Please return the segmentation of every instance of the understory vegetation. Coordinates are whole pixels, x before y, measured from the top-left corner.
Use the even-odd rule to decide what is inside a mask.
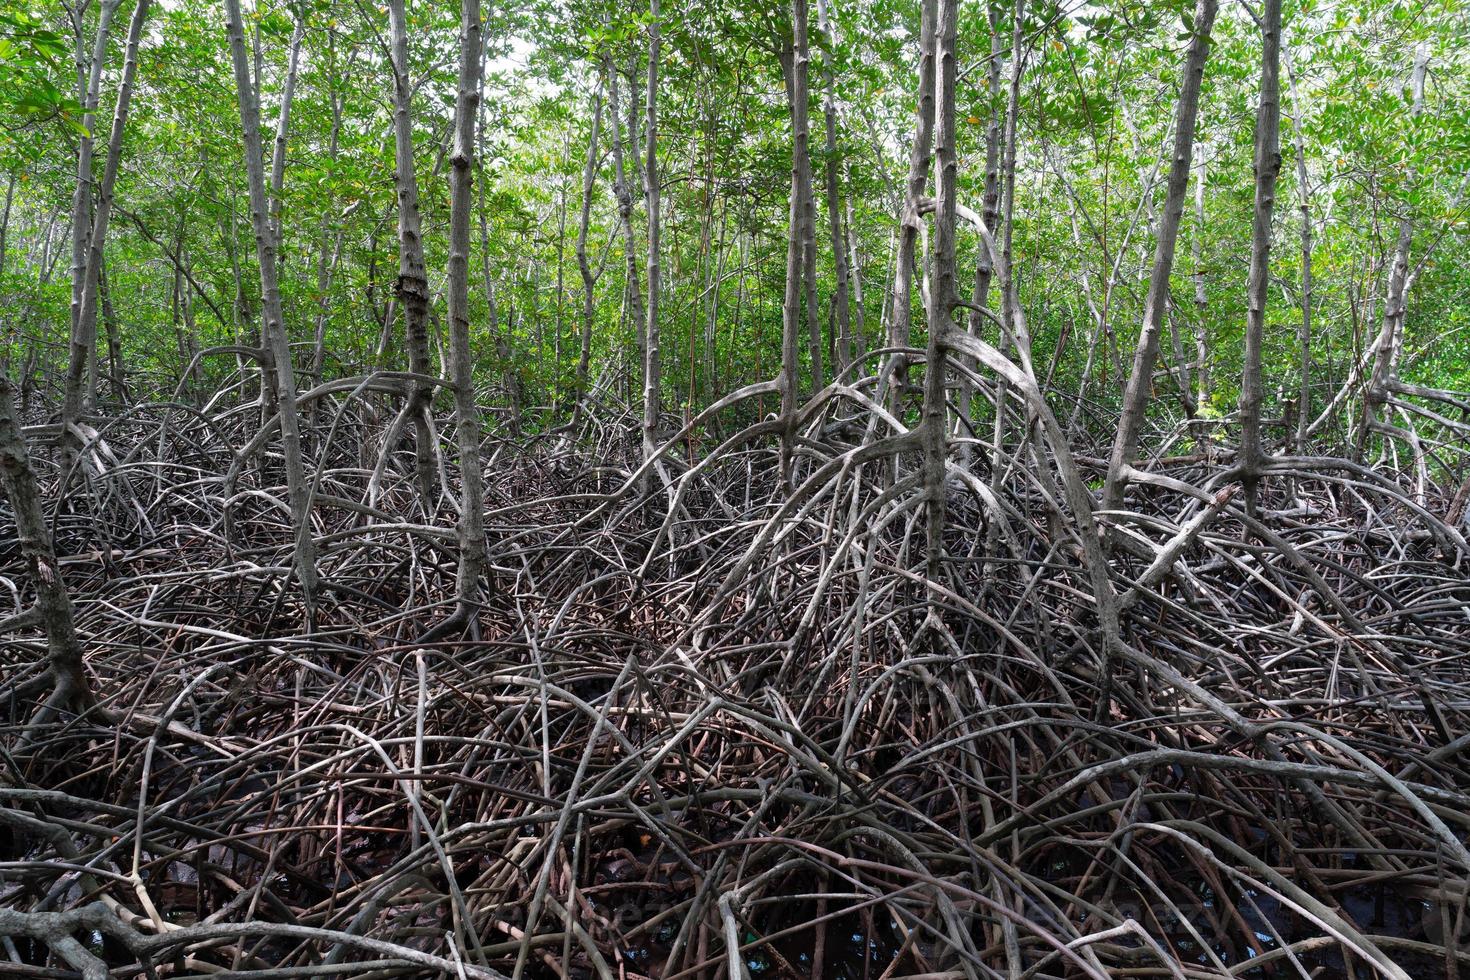
[[[384,0],[0,0],[0,976],[26,978],[565,978],[947,980],[1470,978],[1470,12],[1457,0],[833,0],[673,5],[669,0]]]

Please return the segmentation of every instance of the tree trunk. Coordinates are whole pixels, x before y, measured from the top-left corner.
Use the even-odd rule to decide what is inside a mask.
[[[650,457],[657,447],[657,430],[660,408],[661,362],[658,313],[660,296],[660,244],[661,190],[657,159],[657,104],[660,43],[660,0],[651,0],[649,31],[649,60],[647,72],[644,186],[649,233],[647,247],[647,272],[648,292],[646,337],[647,349],[644,366],[643,413],[643,445],[645,458]]]
[[[1397,240],[1384,303],[1382,323],[1372,375],[1364,398],[1363,421],[1358,433],[1357,454],[1361,458],[1376,422],[1376,410],[1387,401],[1388,387],[1396,374],[1398,352],[1401,346],[1409,268],[1409,258],[1413,235],[1413,221],[1407,210],[1399,219]],[[1417,52],[1411,76],[1413,103],[1410,116],[1412,122],[1422,114],[1428,58],[1428,46],[1422,42]]]
[[[270,221],[260,133],[258,99],[250,77],[239,0],[224,0],[226,22],[241,116],[251,214],[262,287],[264,345],[274,355],[276,399],[279,407],[283,454],[292,522],[295,529],[294,558],[306,605],[308,624],[314,620],[317,588],[316,552],[309,509],[309,489],[303,465],[295,380],[277,280],[275,239]]]
[[[922,221],[919,212],[927,182],[933,146],[937,0],[921,0],[919,82],[916,110],[916,131],[911,147],[905,199],[901,218],[893,276],[892,311],[889,327],[888,346],[907,347],[911,343],[912,285],[916,244]],[[895,415],[899,414],[907,378],[907,356],[897,352],[888,358],[879,387],[880,393],[890,378],[893,388],[890,406]]]
[[[799,381],[799,356],[802,244],[801,233],[803,204],[798,146],[805,135],[805,113],[795,95],[794,46],[788,42],[783,44],[781,58],[792,122],[793,144],[788,210],[787,250],[783,296],[780,385],[780,415],[782,422],[781,471],[788,490],[791,484],[796,432],[797,404]],[[804,5],[805,0],[793,0],[793,7]]]
[[[513,341],[509,322],[502,330],[500,320],[490,253],[490,241],[483,189],[485,181],[480,181],[479,212],[479,225],[482,253],[482,275],[489,316],[490,335],[495,345],[496,355],[501,371],[501,381],[508,403],[508,429],[517,438],[521,432],[522,403],[520,377],[512,345]]]
[[[635,325],[637,355],[640,371],[646,358],[646,322],[641,291],[637,257],[636,233],[632,218],[632,197],[629,178],[626,173],[620,115],[618,77],[609,60],[605,66],[609,88],[609,115],[612,128],[612,151],[614,166],[614,187],[624,239],[625,273],[625,286],[630,317]],[[633,117],[630,104],[630,122]]]
[[[98,269],[99,278],[98,287],[100,296],[102,319],[105,329],[108,351],[108,374],[113,390],[114,398],[126,403],[128,396],[124,378],[124,370],[122,361],[120,331],[115,311],[112,304],[110,287],[105,261]],[[98,358],[93,358],[95,364]]]
[[[458,526],[459,562],[456,593],[461,615],[472,616],[479,597],[479,579],[485,563],[484,496],[482,468],[480,414],[475,398],[468,301],[468,274],[475,123],[480,87],[481,22],[479,0],[463,0],[458,84],[454,120],[455,131],[450,174],[451,211],[448,268],[448,305],[450,364],[455,403],[456,433],[460,460],[462,495]]]
[[[1125,389],[1119,429],[1112,448],[1103,496],[1104,509],[1120,508],[1128,481],[1128,472],[1137,453],[1152,382],[1151,378],[1158,352],[1161,326],[1167,311],[1170,276],[1191,166],[1194,135],[1201,84],[1212,28],[1218,5],[1216,0],[1197,0],[1191,37],[1186,56],[1163,214],[1159,227],[1143,323],[1131,373]]]
[[[428,348],[429,285],[424,260],[413,142],[412,93],[404,0],[388,0],[394,84],[395,179],[398,208],[399,267],[395,292],[404,315],[410,372],[426,377],[432,374]],[[414,427],[416,483],[422,506],[430,513],[433,507],[437,453],[430,422],[432,386],[416,379],[411,386],[407,411]]]
[[[1014,215],[1020,95],[1024,70],[1023,48],[1026,0],[1015,0],[1012,12],[1011,56],[1004,128],[1001,140],[998,191],[1001,209],[997,226],[1001,232],[1000,265],[1001,330],[997,350],[1004,355],[1009,353],[1014,339],[1024,364],[1029,365],[1029,342],[1022,334],[1017,313],[1019,304],[1013,259]],[[992,440],[995,456],[991,469],[989,485],[992,494],[999,496],[1009,468],[1000,464],[1006,441],[1008,424],[1007,407],[1010,384],[1005,375],[998,375],[995,382]],[[999,529],[997,522],[991,522],[987,529],[984,551],[988,556],[996,551]]]
[[[835,287],[833,299],[836,322],[836,362],[834,375],[845,371],[852,362],[853,350],[849,293],[849,275],[842,223],[841,198],[839,192],[838,169],[839,164],[836,137],[835,75],[833,65],[837,43],[836,33],[830,19],[829,0],[818,0],[819,29],[825,40],[823,63],[825,133],[825,169],[828,221],[834,265]]]
[[[576,247],[576,256],[584,290],[583,316],[576,379],[578,412],[588,394],[591,345],[595,316],[595,301],[594,290],[596,279],[591,268],[587,251],[587,242],[590,220],[591,201],[599,156],[598,147],[602,114],[601,78],[592,97],[592,118],[582,184],[582,193]]]
[[[1209,360],[1208,331],[1205,316],[1208,303],[1206,293],[1203,254],[1203,243],[1205,224],[1205,192],[1207,168],[1208,143],[1201,139],[1199,149],[1199,161],[1194,194],[1195,227],[1191,245],[1192,250],[1195,317],[1196,369],[1195,378],[1197,392],[1195,400],[1197,412],[1211,401],[1211,391]]]
[[[1300,302],[1301,318],[1298,329],[1299,365],[1300,378],[1297,399],[1297,424],[1291,436],[1295,453],[1304,454],[1311,414],[1312,324],[1312,302],[1313,292],[1312,269],[1313,227],[1311,213],[1311,190],[1306,161],[1303,125],[1303,111],[1298,97],[1288,49],[1282,48],[1282,61],[1292,102],[1292,117],[1298,188],[1298,204],[1301,214],[1300,242],[1301,268]]]
[[[957,303],[955,259],[956,183],[955,112],[957,0],[942,0],[937,23],[936,169],[935,250],[930,269],[930,290],[922,430],[927,533],[926,576],[930,583],[938,584],[943,551],[942,540],[946,506],[945,491],[946,440],[948,429],[946,390],[946,366],[953,311]]]
[[[311,375],[315,384],[320,385],[324,377],[325,361],[325,330],[330,301],[329,295],[335,266],[341,255],[343,238],[341,232],[337,233],[335,250],[331,246],[331,234],[332,212],[330,202],[322,215],[318,229],[319,253],[317,260],[317,313],[313,335],[313,351]],[[328,145],[328,172],[336,174],[342,125],[342,97],[334,86],[329,95],[332,122]],[[328,38],[329,59],[336,53],[330,32]]]
[[[982,208],[982,220],[987,231],[994,235],[998,226],[1000,199],[999,176],[999,155],[1002,132],[1001,110],[998,96],[1001,78],[1001,64],[1004,51],[997,8],[992,3],[989,14],[991,32],[986,91],[990,99],[991,112],[986,138],[986,164]],[[994,269],[990,250],[982,244],[978,251],[967,328],[970,335],[979,338],[986,318],[983,311],[989,308],[989,291]],[[969,435],[962,429],[970,423],[972,411],[973,385],[968,377],[960,376],[957,400],[957,422],[961,435]],[[971,444],[963,443],[958,450],[961,464],[968,467],[972,454]]]
[[[13,174],[7,178],[7,187],[3,215],[0,215],[0,275],[4,272],[6,262],[7,244],[15,182],[15,178]]]
[[[76,48],[79,95],[83,106],[82,131],[78,140],[77,179],[72,202],[72,249],[71,334],[74,342],[78,333],[83,295],[89,281],[85,278],[91,234],[91,218],[93,202],[93,139],[91,134],[95,131],[95,113],[100,97],[101,76],[105,67],[107,46],[112,20],[121,0],[104,0],[99,9],[98,20],[90,62],[85,61],[83,34],[85,7],[78,5],[75,16]]]
[[[150,0],[138,0],[129,28],[124,66],[119,85],[103,177],[88,245],[80,307],[71,341],[69,366],[64,390],[63,413],[63,441],[67,448],[68,466],[72,454],[81,447],[75,427],[84,407],[92,405],[96,393],[87,386],[96,343],[99,269],[111,211],[113,189],[120,162],[122,140],[136,71],[138,47]]]
[[[844,200],[846,244],[849,251],[848,267],[852,298],[852,351],[855,359],[863,357],[868,348],[869,341],[866,328],[862,278],[862,256],[858,234],[854,225],[851,195]]]
[[[810,64],[808,32],[809,13],[807,0],[799,0],[793,5],[794,19],[794,41],[792,82],[789,94],[792,100],[794,127],[794,145],[801,203],[802,277],[804,285],[807,332],[812,391],[816,392],[825,386],[824,353],[816,274],[815,202],[810,152],[809,113],[810,89]]]
[[[567,203],[566,183],[564,177],[558,177],[557,205],[558,217],[555,304],[551,346],[552,352],[551,389],[549,403],[555,405],[559,399],[562,385],[565,280],[565,251]],[[563,156],[569,155],[569,145]]]
[[[500,321],[492,263],[484,176],[483,163],[478,163],[481,177],[478,183],[477,198],[478,220],[482,254],[482,274],[489,319],[489,334],[495,346],[496,356],[508,404],[508,429],[513,436],[519,437],[521,433],[522,395],[519,371],[515,356],[514,339],[509,322],[503,330]],[[483,138],[485,113],[483,100],[485,47],[482,43],[479,83],[481,98],[478,105],[477,124],[480,134],[475,145]]]
[[[35,614],[46,636],[53,691],[37,720],[43,720],[59,709],[88,706],[92,699],[83,664],[83,650],[75,630],[71,604],[55,554],[50,531],[45,519],[41,492],[37,485],[19,420],[15,416],[11,382],[5,371],[0,368],[0,475],[12,508],[21,556],[37,592]]]
[[[275,246],[279,257],[282,244],[281,214],[289,121],[299,71],[300,53],[304,31],[304,18],[298,17],[290,40],[287,72],[282,93],[274,142],[271,177],[271,221],[275,238]]]
[[[1269,262],[1276,183],[1281,164],[1279,148],[1279,72],[1281,17],[1281,0],[1265,0],[1262,25],[1263,48],[1259,104],[1256,125],[1254,158],[1255,186],[1251,252],[1247,289],[1247,314],[1240,399],[1241,441],[1239,465],[1245,489],[1247,511],[1254,515],[1264,456],[1261,441],[1261,407],[1263,399],[1262,350],[1269,286]]]

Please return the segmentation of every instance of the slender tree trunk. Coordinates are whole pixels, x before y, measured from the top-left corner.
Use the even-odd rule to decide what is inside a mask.
[[[794,18],[794,41],[792,82],[790,92],[793,104],[793,119],[799,113],[800,125],[794,126],[794,144],[801,202],[802,274],[804,286],[808,345],[812,392],[819,391],[825,384],[824,347],[821,327],[816,268],[815,203],[810,150],[809,114],[810,90],[809,17],[808,0],[798,0],[793,6]]]
[[[1263,40],[1262,67],[1254,153],[1255,186],[1252,243],[1247,290],[1247,313],[1240,400],[1242,436],[1239,465],[1245,489],[1247,511],[1255,513],[1258,487],[1264,461],[1261,436],[1261,408],[1263,400],[1262,352],[1269,285],[1269,262],[1276,182],[1282,162],[1279,150],[1279,81],[1281,0],[1265,0],[1261,27]]]
[[[520,379],[513,346],[514,339],[509,321],[502,330],[490,254],[490,239],[483,190],[485,181],[481,179],[478,214],[481,245],[483,286],[488,307],[490,335],[495,345],[496,355],[501,371],[501,380],[508,402],[508,428],[517,438],[521,432],[522,398]]]
[[[794,46],[788,42],[783,44],[781,57],[792,121],[793,142],[791,176],[788,205],[788,230],[782,312],[780,388],[780,409],[782,424],[781,467],[783,480],[790,489],[796,436],[797,403],[799,384],[799,356],[802,244],[801,234],[803,201],[798,147],[806,135],[805,113],[794,94],[795,85]],[[793,7],[804,5],[805,0],[793,0]]]
[[[336,247],[332,248],[332,214],[330,206],[323,211],[318,230],[319,252],[317,260],[317,314],[313,336],[312,377],[315,384],[320,385],[324,378],[325,362],[325,335],[333,274],[342,249],[342,233],[336,235]],[[332,121],[328,144],[328,173],[336,174],[342,124],[342,97],[334,86],[329,96]],[[329,59],[335,54],[332,36],[328,33]]]
[[[1398,235],[1383,308],[1383,316],[1373,370],[1364,398],[1363,421],[1358,433],[1357,454],[1362,457],[1375,424],[1377,411],[1387,400],[1389,386],[1396,374],[1398,352],[1401,347],[1413,230],[1412,218],[1407,210],[1399,219]],[[1412,105],[1411,124],[1422,114],[1428,58],[1428,45],[1422,42],[1418,49],[1411,75]]]
[[[1175,383],[1182,409],[1191,420],[1197,412],[1192,374],[1192,367],[1189,356],[1185,352],[1184,340],[1176,312],[1171,303],[1168,318],[1170,333],[1172,362],[1166,371]]]
[[[3,214],[0,218],[0,275],[4,272],[6,261],[8,238],[15,180],[13,173],[7,180],[7,187]]]
[[[651,0],[649,31],[649,60],[647,72],[644,186],[649,232],[647,251],[648,302],[647,307],[647,349],[644,367],[643,414],[643,445],[645,457],[651,457],[657,447],[656,432],[660,409],[661,363],[660,354],[660,328],[658,318],[660,294],[660,263],[661,191],[657,157],[657,105],[660,46],[660,0]]]
[[[0,475],[13,512],[20,553],[37,593],[35,615],[47,638],[48,658],[53,690],[37,720],[43,720],[59,709],[88,706],[93,700],[84,670],[83,649],[75,630],[71,604],[54,551],[51,533],[45,519],[42,495],[36,481],[19,420],[15,415],[12,384],[5,370],[0,367]]]
[[[937,24],[936,165],[935,250],[930,269],[930,294],[922,430],[927,533],[926,576],[930,583],[938,583],[942,560],[946,497],[946,440],[948,429],[946,382],[948,373],[946,367],[953,312],[957,304],[955,242],[957,158],[955,148],[955,112],[957,0],[941,0]]]
[[[408,35],[404,0],[388,0],[394,82],[395,181],[398,210],[399,266],[395,292],[404,315],[410,372],[426,377],[432,374],[428,346],[429,286],[424,259],[413,141],[412,90],[408,52]],[[433,510],[435,472],[437,468],[437,451],[430,422],[432,386],[416,380],[411,384],[408,412],[415,432],[415,475],[420,500],[427,513]]]
[[[536,368],[535,375],[538,386],[542,384],[545,378],[545,346],[544,325],[541,315],[539,289],[536,284],[537,275],[535,258],[528,258],[522,283],[529,288],[530,302],[530,314],[536,352]],[[514,297],[516,271],[513,270],[511,288]],[[522,323],[525,319],[524,304],[520,308]]]
[[[270,221],[278,266],[283,263],[281,213],[290,114],[299,71],[300,51],[304,30],[304,19],[297,18],[289,44],[288,67],[278,112],[273,146],[270,177]],[[276,371],[273,352],[268,344],[262,343],[262,354],[258,366],[261,377],[261,420],[263,425],[279,410],[270,376]],[[254,90],[258,106],[263,53],[260,41],[260,27],[257,21],[254,33]]]
[[[720,396],[722,383],[725,379],[720,375],[716,340],[720,313],[721,289],[729,256],[726,237],[728,212],[722,208],[716,241],[705,333],[705,360],[707,388],[701,407],[710,403]],[[714,182],[710,179],[711,196],[714,192]]]
[[[837,46],[836,32],[829,11],[830,0],[818,0],[819,29],[825,40],[823,60],[825,142],[825,169],[828,221],[834,265],[835,287],[833,300],[837,329],[835,374],[844,371],[852,364],[853,352],[849,290],[849,272],[842,223],[842,202],[839,190],[839,162],[836,137],[837,121],[834,62]]]
[[[48,235],[45,247],[43,251],[43,257],[41,279],[42,284],[49,283],[54,274],[56,263],[60,260],[61,252],[59,242],[53,241],[50,237],[50,233],[53,229],[55,214],[51,220],[52,224],[48,226]],[[68,230],[64,230],[58,238],[65,238]]]
[[[844,200],[846,244],[849,252],[849,278],[852,289],[852,346],[854,358],[860,358],[866,353],[870,340],[867,335],[863,294],[862,259],[859,236],[854,224],[851,194]]]
[[[482,256],[482,276],[489,317],[489,334],[494,344],[502,384],[508,404],[508,428],[512,435],[517,437],[521,436],[522,390],[511,325],[508,321],[502,330],[492,265],[491,250],[483,163],[477,163],[480,173],[477,190],[477,205],[479,232]],[[477,147],[482,142],[485,123],[484,82],[484,67],[487,46],[482,42],[479,86],[481,97],[477,109]]]
[[[181,252],[179,267],[184,281],[181,285],[182,295],[181,309],[184,321],[185,341],[188,354],[188,363],[193,366],[189,374],[189,380],[200,386],[204,381],[204,367],[196,358],[200,350],[199,332],[196,320],[193,293],[190,289],[182,289],[184,284],[193,285],[193,279],[188,262],[187,252]],[[111,313],[107,312],[108,307],[104,305],[104,315],[109,319],[115,319]],[[109,294],[104,292],[104,303],[110,303]],[[104,277],[102,285],[105,290],[108,284]],[[223,324],[223,320],[216,311],[217,318]]]
[[[625,275],[625,288],[630,317],[635,325],[635,343],[640,371],[646,358],[646,321],[641,291],[637,255],[636,233],[633,221],[633,207],[629,176],[626,172],[620,114],[618,76],[609,59],[605,67],[608,83],[609,103],[614,171],[614,187],[624,239]],[[634,119],[630,106],[629,116],[630,122]]]
[[[80,447],[74,428],[84,407],[92,402],[87,387],[90,360],[95,353],[98,297],[97,283],[111,210],[113,190],[120,163],[122,138],[127,118],[137,63],[137,52],[150,0],[138,0],[129,28],[124,67],[119,84],[106,161],[88,247],[80,308],[71,342],[69,367],[64,391],[63,414],[63,439],[72,452]]]
[[[893,276],[892,311],[889,325],[888,346],[907,347],[911,343],[912,285],[917,240],[921,227],[920,209],[927,183],[933,145],[936,44],[937,0],[921,0],[921,11],[919,78],[916,111],[916,131],[911,147],[905,199],[900,222]],[[897,415],[901,410],[903,390],[907,382],[907,357],[899,352],[889,357],[879,387],[880,393],[890,377],[892,382],[891,410]]]
[[[102,320],[105,328],[108,350],[108,374],[113,390],[114,397],[120,401],[126,402],[128,396],[123,373],[120,332],[115,311],[111,299],[111,292],[105,261],[98,269],[99,279],[98,287],[100,296]]]
[[[483,519],[484,491],[481,459],[481,423],[474,388],[468,300],[468,274],[475,124],[480,88],[481,18],[479,0],[462,0],[459,71],[454,120],[455,131],[450,174],[451,213],[448,270],[449,347],[462,486],[458,533],[460,556],[456,591],[461,613],[470,617],[480,594],[479,580],[485,564],[486,549]]]
[[[553,353],[552,388],[552,404],[557,401],[561,393],[562,380],[565,289],[565,256],[567,211],[568,207],[566,179],[559,176],[557,197],[558,223],[557,240],[556,299],[552,346]],[[570,131],[568,131],[564,147],[563,158],[570,158]]]
[[[1194,269],[1192,275],[1194,288],[1196,364],[1195,380],[1197,388],[1195,403],[1197,412],[1210,402],[1212,396],[1209,363],[1208,329],[1205,315],[1208,303],[1205,285],[1205,273],[1203,255],[1203,242],[1205,226],[1205,190],[1207,178],[1208,142],[1201,140],[1199,146],[1199,160],[1194,193],[1195,225],[1191,246]]]
[[[1025,67],[1023,50],[1026,0],[1015,0],[1012,12],[1011,57],[1004,128],[1001,140],[998,194],[1001,210],[998,216],[1000,263],[1001,330],[997,350],[1003,354],[1009,354],[1014,340],[1023,363],[1029,367],[1029,342],[1020,326],[1018,290],[1013,259],[1014,215],[1020,96]],[[993,495],[999,495],[1009,467],[999,464],[1006,445],[1008,425],[1009,380],[1003,376],[996,376],[991,440],[996,457],[991,468],[989,487]],[[995,554],[999,531],[997,522],[991,522],[987,529],[984,551],[986,555]]]
[[[71,211],[72,256],[71,329],[73,342],[78,334],[83,296],[88,283],[85,278],[91,234],[91,217],[93,202],[93,133],[95,129],[95,113],[100,97],[100,89],[112,19],[121,0],[104,0],[100,6],[92,55],[89,62],[85,59],[83,6],[78,5],[75,14],[76,48],[79,96],[83,105],[82,132],[78,139],[77,176]]]
[[[1281,55],[1292,103],[1292,118],[1298,189],[1298,204],[1301,214],[1300,243],[1301,265],[1301,282],[1300,289],[1301,319],[1298,328],[1299,366],[1300,373],[1297,400],[1297,426],[1291,437],[1297,454],[1305,453],[1308,426],[1311,420],[1312,320],[1313,281],[1312,274],[1313,226],[1311,211],[1311,186],[1306,162],[1302,107],[1297,92],[1288,48],[1283,47]]]
[[[599,156],[599,139],[602,114],[602,80],[600,78],[592,96],[592,119],[583,174],[581,203],[576,244],[576,257],[583,284],[583,317],[576,380],[578,408],[579,412],[588,392],[591,345],[595,316],[595,301],[594,290],[596,279],[590,265],[587,248],[590,219],[591,201]]]
[[[222,219],[220,230],[230,265],[234,289],[231,304],[233,342],[239,346],[251,346],[259,342],[251,327],[253,316],[245,287],[237,240],[237,223],[235,211],[232,207],[229,212],[229,223],[227,228]],[[260,376],[262,387],[260,398],[262,404],[270,399],[274,386],[264,372]],[[246,354],[236,353],[237,369],[244,378],[250,367]],[[268,352],[261,349],[260,364],[267,363]]]
[[[300,55],[305,23],[304,18],[297,17],[290,41],[287,72],[281,98],[274,142],[271,177],[271,219],[277,252],[280,257],[282,244],[282,232],[281,215],[286,154],[290,115],[299,71]]]
[[[982,208],[982,220],[987,231],[994,235],[997,230],[1000,203],[999,158],[1002,133],[1002,121],[999,97],[1002,58],[1004,51],[1003,39],[1000,31],[999,10],[991,3],[989,13],[991,33],[986,93],[990,96],[991,110],[986,139],[986,166]],[[989,308],[989,294],[994,268],[990,250],[982,245],[977,251],[977,261],[967,328],[970,335],[979,338],[986,320],[983,311]],[[962,427],[969,424],[972,412],[973,385],[968,377],[960,377],[957,401],[957,424]],[[958,451],[961,465],[969,466],[973,447],[964,442]]]
[[[1161,327],[1167,311],[1170,278],[1177,239],[1189,179],[1200,90],[1212,27],[1218,7],[1217,0],[1197,0],[1191,38],[1187,51],[1175,127],[1174,142],[1163,213],[1157,235],[1152,271],[1145,305],[1144,320],[1131,372],[1125,389],[1119,429],[1112,448],[1103,496],[1103,508],[1116,509],[1121,506],[1129,472],[1136,455],[1150,394],[1153,367],[1157,359]]]
[[[264,345],[273,352],[275,368],[275,391],[281,423],[282,447],[292,522],[295,529],[295,564],[307,608],[308,623],[314,620],[317,585],[316,552],[309,506],[309,489],[303,464],[295,379],[277,280],[275,240],[270,220],[260,132],[258,98],[250,77],[239,0],[224,0],[226,23],[241,116],[251,214],[262,287]]]

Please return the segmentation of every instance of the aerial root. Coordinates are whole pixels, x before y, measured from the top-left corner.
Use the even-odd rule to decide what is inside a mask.
[[[1456,493],[1304,456],[1278,460],[1253,518],[1239,504],[1231,470],[1202,458],[1161,465],[1134,482],[1127,511],[1098,512],[1090,541],[1074,528],[1075,486],[1097,476],[1082,452],[1062,462],[1030,405],[1012,398],[1009,445],[976,440],[978,473],[955,465],[948,480],[941,577],[925,576],[926,529],[914,432],[891,417],[870,442],[844,442],[843,413],[877,411],[864,386],[834,387],[804,409],[789,475],[766,422],[716,435],[714,414],[679,435],[718,447],[668,465],[669,485],[635,496],[644,459],[635,428],[586,412],[578,437],[487,444],[488,571],[475,623],[456,621],[453,511],[419,505],[408,445],[391,435],[392,396],[364,389],[322,393],[335,414],[314,487],[323,604],[311,633],[289,582],[291,529],[270,455],[236,467],[255,421],[245,414],[140,409],[97,428],[117,462],[85,473],[86,498],[56,506],[57,539],[97,701],[26,731],[47,690],[31,669],[45,647],[32,633],[0,653],[10,685],[0,809],[2,955],[38,975],[102,976],[107,968],[187,976],[511,975],[658,976],[1229,977],[1340,971],[1419,979],[1466,971],[1470,624],[1461,530],[1446,519]],[[1097,574],[1115,599],[1116,638],[1102,628]]]

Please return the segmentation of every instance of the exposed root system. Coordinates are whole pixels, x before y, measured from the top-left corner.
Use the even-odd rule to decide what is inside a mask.
[[[454,607],[453,496],[428,515],[418,505],[408,444],[383,446],[387,414],[360,398],[323,412],[313,504],[321,586],[313,621],[291,582],[291,535],[278,457],[237,457],[254,432],[251,414],[150,406],[112,420],[69,476],[41,468],[97,704],[41,721],[45,641],[19,628],[4,643],[6,722],[0,796],[0,972],[19,977],[502,977],[1252,977],[1470,977],[1466,895],[1470,817],[1470,593],[1464,539],[1443,517],[1452,496],[1332,460],[1277,458],[1251,517],[1224,466],[1202,457],[1167,461],[1086,539],[1038,422],[1016,415],[1009,450],[977,444],[974,469],[951,472],[941,581],[925,585],[924,512],[903,433],[873,443],[828,400],[809,407],[787,485],[771,429],[678,441],[664,460],[666,482],[639,477],[640,448],[628,425],[585,420],[582,436],[486,444],[488,579],[476,622],[435,637]],[[15,610],[24,589],[12,554],[0,557]]]

